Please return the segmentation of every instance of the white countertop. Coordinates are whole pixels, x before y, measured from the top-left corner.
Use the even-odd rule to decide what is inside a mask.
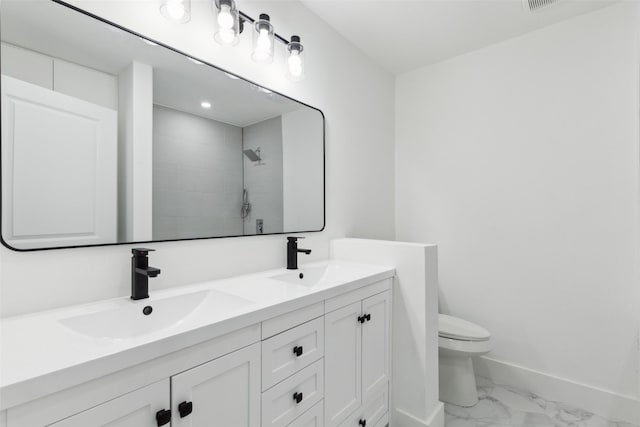
[[[351,263],[333,260],[301,265],[300,269],[327,266],[326,272],[317,284],[308,286],[276,280],[271,277],[288,272],[285,268],[162,290],[156,292],[150,279],[150,298],[134,302],[126,297],[9,318],[0,320],[0,411],[42,396],[74,386],[233,331],[376,282],[393,276],[395,271],[393,267]],[[161,304],[164,299],[211,290],[222,292],[246,303],[237,305],[229,304],[206,305],[215,303],[216,292],[196,304],[188,315],[155,332],[116,338],[91,336],[65,326],[64,320],[106,310],[138,306],[140,310],[147,305]]]

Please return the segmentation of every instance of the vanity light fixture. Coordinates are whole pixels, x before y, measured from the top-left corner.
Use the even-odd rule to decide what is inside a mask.
[[[202,101],[204,102],[201,102],[201,107],[205,109],[207,109],[211,108],[211,103],[206,101]]]
[[[276,33],[270,21],[270,16],[264,13],[260,14],[257,20],[239,10],[237,0],[212,0],[214,12],[214,40],[221,45],[233,46],[239,43],[240,35],[243,31],[245,23],[251,24],[253,41],[253,48],[251,56],[256,63],[269,64],[274,61],[275,41],[279,41],[287,47],[287,76],[294,81],[301,81],[304,77],[305,71],[303,49],[300,36],[293,36],[288,40]],[[190,21],[191,0],[161,0],[160,10],[163,16],[173,22],[184,23]],[[225,73],[229,77],[233,79],[238,77]]]
[[[301,81],[304,77],[304,67],[303,46],[300,37],[296,35],[293,35],[290,42],[288,43],[287,48],[289,55],[287,59],[287,73],[289,78],[294,81]]]
[[[191,0],[161,0],[160,11],[163,16],[170,21],[176,23],[185,23],[189,21],[191,17]]]
[[[221,45],[236,45],[239,41],[239,35],[242,30],[242,23],[240,19],[236,1],[234,0],[214,0],[215,11],[213,12],[216,14],[214,39]]]

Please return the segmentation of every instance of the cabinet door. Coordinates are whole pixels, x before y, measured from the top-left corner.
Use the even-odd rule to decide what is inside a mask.
[[[218,427],[260,427],[260,401],[261,397],[260,374],[260,342],[182,373],[171,378],[172,427],[201,427],[205,426]]]
[[[362,401],[361,386],[361,358],[362,354],[361,339],[361,324],[358,320],[362,310],[362,302],[358,302],[326,314],[325,320],[325,422],[328,427],[335,427],[361,405]]]
[[[385,292],[363,300],[363,311],[368,320],[362,325],[362,385],[363,401],[367,401],[379,392],[382,387],[386,387],[389,377],[389,327],[390,313],[389,292]]]
[[[161,410],[168,410],[170,403],[170,393],[169,380],[167,379],[129,393],[98,406],[50,425],[52,427],[157,427],[156,413]]]

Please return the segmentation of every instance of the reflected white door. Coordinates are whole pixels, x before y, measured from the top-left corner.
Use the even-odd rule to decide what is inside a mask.
[[[18,249],[61,246],[115,243],[117,235],[117,112],[113,110],[3,75],[1,80],[2,124],[2,235],[7,243]]]

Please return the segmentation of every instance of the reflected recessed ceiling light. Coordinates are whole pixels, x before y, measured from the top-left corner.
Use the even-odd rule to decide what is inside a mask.
[[[259,91],[264,93],[269,94],[274,93],[270,90],[262,87],[259,87]]]
[[[192,58],[188,58],[190,61],[198,65],[204,65],[204,63],[196,59]]]
[[[238,79],[240,78],[232,74],[225,72],[224,73],[225,75],[230,78],[236,80],[234,79]]]
[[[201,107],[207,109],[211,108],[211,103],[206,101],[204,101],[201,103]]]
[[[150,40],[140,37],[141,40],[145,43],[152,46],[158,46],[158,44]]]

